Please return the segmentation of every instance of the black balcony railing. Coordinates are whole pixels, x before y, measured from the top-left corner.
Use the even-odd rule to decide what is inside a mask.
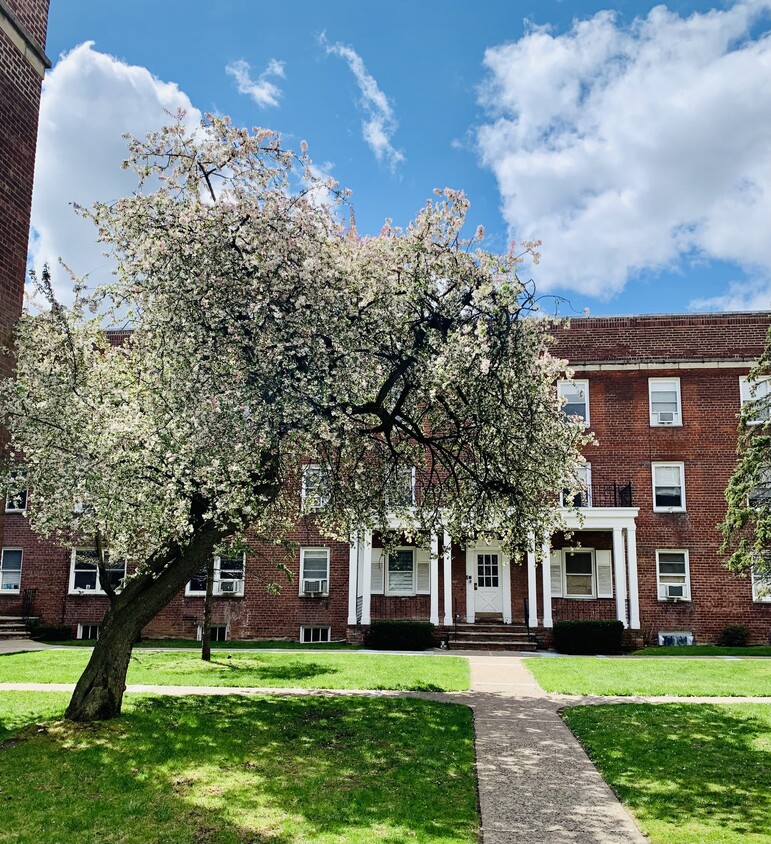
[[[632,483],[620,484],[615,482],[611,484],[604,484],[592,483],[591,488],[591,496],[586,492],[576,494],[570,501],[572,506],[583,507],[633,507]]]

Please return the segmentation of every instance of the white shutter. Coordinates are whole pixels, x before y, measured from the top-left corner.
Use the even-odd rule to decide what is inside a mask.
[[[612,556],[610,550],[597,550],[595,554],[597,585],[597,596],[600,598],[613,598],[613,583]]]
[[[559,550],[552,550],[550,558],[551,588],[551,593],[552,597],[562,597],[563,592],[562,585],[562,552]]]
[[[416,549],[415,555],[416,565],[416,594],[430,594],[430,552],[423,549]]]
[[[372,548],[371,579],[371,594],[384,594],[384,570],[385,556],[382,548]]]

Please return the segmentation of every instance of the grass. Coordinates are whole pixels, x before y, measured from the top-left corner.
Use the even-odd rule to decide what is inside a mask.
[[[750,657],[771,657],[771,646],[730,647],[711,645],[692,645],[688,646],[667,646],[649,647],[636,651],[631,655],[638,656],[727,656]]]
[[[472,717],[467,707],[426,701],[348,698],[216,697],[166,698],[128,695],[123,718],[89,726],[56,721],[26,728],[16,738],[0,743],[0,797],[3,809],[0,842],[14,844],[316,844],[393,844],[409,841],[425,844],[471,844],[478,839]],[[50,718],[53,698],[61,712],[62,695],[0,692],[0,723],[16,723],[35,714],[33,721]]]
[[[469,666],[465,659],[458,657],[325,652],[311,653],[278,653],[216,652],[209,663],[204,663],[196,652],[155,652],[144,650],[133,654],[127,680],[131,684],[210,686],[251,686],[271,688],[384,689],[423,691],[446,691],[469,689]],[[52,649],[0,656],[0,682],[75,683],[80,676],[91,654],[84,649]]]
[[[652,844],[770,844],[771,835],[771,707],[761,704],[723,705],[719,706],[692,704],[638,705],[625,704],[570,708],[562,714],[610,786],[633,813],[644,832],[650,836]]]
[[[361,645],[342,642],[333,642],[313,644],[282,640],[257,640],[253,641],[237,640],[224,641],[211,643],[212,650],[260,650],[264,649],[277,650],[361,650]],[[201,642],[193,639],[168,639],[146,639],[136,644],[134,648],[151,649],[168,648],[201,650]],[[92,648],[95,644],[93,640],[76,640],[57,641],[50,643],[59,646]]]
[[[607,695],[741,696],[771,696],[771,661],[759,660],[724,661],[720,660],[688,660],[660,658],[656,660],[558,657],[526,659],[526,664],[544,690],[557,693]]]

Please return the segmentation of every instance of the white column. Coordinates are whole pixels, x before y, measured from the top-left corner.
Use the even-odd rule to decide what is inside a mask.
[[[543,626],[548,629],[553,627],[551,586],[550,552],[551,550],[550,543],[550,538],[545,538],[542,543],[541,550],[542,578],[543,604]]]
[[[639,595],[637,565],[636,544],[636,526],[627,527],[626,533],[627,539],[627,558],[629,589],[629,616],[630,628],[640,630]]]
[[[621,527],[613,527],[613,553],[617,619],[623,622],[624,627],[628,627],[626,615],[626,570],[623,535]]]
[[[371,585],[372,563],[372,530],[364,530],[363,553],[363,563],[362,586],[363,595],[362,602],[362,610],[361,625],[369,625],[371,622]]]
[[[438,534],[432,531],[430,539],[430,548],[431,552],[430,561],[430,622],[435,625],[439,624],[438,593],[439,589],[438,580]]]
[[[348,625],[355,625],[357,621],[356,611],[358,566],[359,542],[359,536],[358,531],[352,531],[350,535],[349,560],[348,607]]]
[[[445,531],[443,535],[443,573],[444,595],[444,626],[450,626],[454,623],[452,601],[452,543],[449,532]]]
[[[530,628],[538,628],[537,599],[536,565],[535,558],[535,547],[532,541],[528,548],[527,555],[528,604],[528,622]]]

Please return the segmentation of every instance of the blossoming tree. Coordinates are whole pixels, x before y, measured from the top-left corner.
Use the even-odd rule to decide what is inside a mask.
[[[488,254],[479,247],[482,234],[462,240],[467,204],[462,194],[446,190],[402,232],[387,225],[377,238],[361,238],[341,227],[334,204],[322,200],[335,186],[314,180],[304,151],[296,156],[282,149],[274,133],[236,129],[225,119],[211,118],[192,133],[179,121],[130,145],[128,165],[138,172],[140,187],[135,194],[87,211],[117,265],[115,278],[88,289],[80,284],[73,306],[52,305],[21,318],[16,337],[16,379],[0,386],[3,419],[12,436],[9,471],[21,472],[32,490],[28,513],[33,529],[66,545],[87,539],[97,545],[101,583],[111,602],[99,638],[66,712],[72,720],[97,720],[119,715],[132,645],[144,627],[206,562],[224,539],[249,534],[274,542],[299,518],[302,463],[310,458],[324,468],[325,508],[317,517],[328,534],[347,538],[354,527],[386,528],[388,512],[402,507],[391,493],[405,467],[417,467],[418,505],[400,512],[415,535],[442,526],[458,537],[495,530],[512,551],[554,527],[554,497],[568,483],[586,436],[581,425],[565,420],[554,387],[566,364],[548,355],[550,321],[533,317],[533,298],[517,276],[517,257]],[[107,578],[107,557],[128,562],[129,575],[116,591]],[[104,329],[128,324],[132,329],[119,344]]]

